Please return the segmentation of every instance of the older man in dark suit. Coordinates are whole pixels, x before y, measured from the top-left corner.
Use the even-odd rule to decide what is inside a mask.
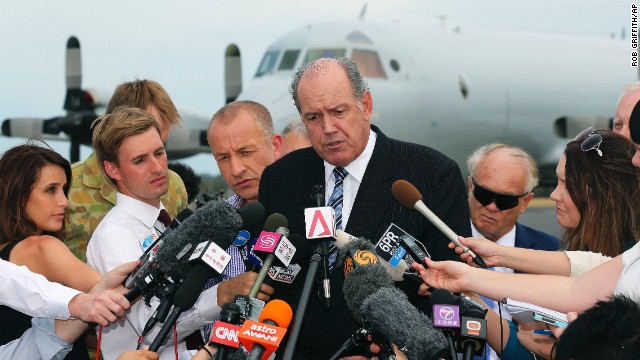
[[[388,138],[377,127],[370,125],[373,99],[355,64],[346,58],[330,59],[322,58],[300,68],[294,76],[290,90],[312,143],[312,147],[295,151],[265,169],[260,182],[259,199],[269,213],[277,212],[287,216],[291,233],[304,234],[304,208],[315,206],[310,194],[314,185],[324,185],[327,204],[336,208],[336,224],[348,233],[376,242],[392,222],[423,242],[434,259],[456,259],[455,253],[447,247],[448,239],[417,212],[405,208],[392,198],[391,187],[395,180],[404,179],[415,185],[423,195],[425,204],[457,233],[461,235],[470,234],[469,215],[465,188],[459,168],[454,161],[434,149]],[[343,277],[340,264],[336,264],[331,273],[331,305],[329,309],[323,308],[319,299],[312,295],[299,338],[295,359],[328,359],[359,326],[348,311],[342,293]],[[296,306],[305,277],[304,270],[290,287],[276,285],[275,297],[281,298]],[[409,293],[416,294],[415,286]]]

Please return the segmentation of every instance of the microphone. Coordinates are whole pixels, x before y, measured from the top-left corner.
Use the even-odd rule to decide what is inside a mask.
[[[190,216],[184,220],[183,224],[177,228],[165,237],[162,245],[155,256],[155,262],[146,276],[137,278],[136,284],[125,296],[130,302],[141,294],[148,294],[153,292],[154,288],[164,280],[164,274],[168,275],[175,281],[185,278],[186,274],[191,270],[187,262],[187,254],[192,252],[193,248],[199,243],[199,239],[213,239],[217,232],[227,232],[236,233],[242,224],[242,220],[234,207],[224,201],[209,201]]]
[[[286,302],[277,299],[269,302],[265,307],[259,317],[259,322],[248,320],[243,324],[239,335],[239,339],[243,346],[250,351],[249,360],[267,360],[279,345],[282,339],[285,334],[293,315],[292,309]]]
[[[322,283],[323,289],[322,294],[324,301],[324,305],[327,310],[330,306],[330,282],[329,259],[329,245],[327,236],[335,237],[336,228],[335,227],[335,210],[330,206],[325,206],[324,185],[313,185],[311,198],[315,201],[316,207],[305,209],[305,223],[307,239],[318,239],[317,246],[321,256],[323,264],[322,279]]]
[[[231,232],[219,232],[212,238],[216,240],[204,241],[198,245],[188,260],[193,263],[193,268],[188,274],[174,295],[174,308],[151,345],[150,350],[156,352],[164,341],[169,333],[173,325],[177,320],[181,313],[191,308],[195,303],[200,295],[205,284],[211,277],[221,274],[224,269],[230,260],[230,256],[222,249],[230,246],[234,236]]]
[[[259,291],[260,286],[264,281],[276,257],[282,265],[288,266],[296,250],[287,238],[289,232],[287,228],[288,222],[285,216],[278,213],[273,213],[265,220],[265,229],[260,235],[253,249],[254,251],[267,253],[266,257],[255,281],[248,295],[252,298],[255,298]]]
[[[474,301],[461,294],[457,296],[444,289],[438,289],[433,291],[429,300],[429,304],[433,306],[433,312],[434,326],[441,328],[449,329],[446,333],[456,339],[458,344],[458,350],[463,353],[465,359],[471,359],[473,354],[482,355],[486,342],[486,321],[484,318],[488,310],[478,304]]]
[[[210,345],[218,343],[216,356],[216,360],[222,360],[227,358],[229,349],[239,347],[239,342],[238,335],[240,331],[241,320],[241,309],[236,303],[225,303],[222,308],[219,319],[215,323],[213,327],[210,341]]]
[[[397,257],[393,260],[395,265],[393,265],[385,259],[385,257],[380,254],[380,245],[382,239],[375,248],[375,252],[378,256],[380,263],[385,269],[387,273],[395,282],[408,281],[418,286],[424,283],[417,274],[409,272],[411,269],[407,262],[401,257]],[[336,240],[335,244],[337,248],[342,249],[351,241],[358,239],[360,239],[339,229],[336,232]]]
[[[373,246],[368,240],[361,238],[350,242],[339,253],[339,260],[344,259],[344,265],[345,277],[343,290],[347,306],[356,320],[361,321],[365,320],[370,323],[374,332],[406,351],[407,357],[411,359],[437,359],[446,355],[447,348],[444,336],[428,324],[429,319],[411,304],[404,293],[393,286],[393,281],[378,260]]]
[[[182,222],[194,213],[190,208],[185,208],[173,219],[163,233],[151,244],[147,244],[147,239],[143,245],[146,249],[144,253],[139,258],[141,262],[131,274],[127,278],[123,283],[124,286],[129,289],[133,288],[139,278],[144,277],[153,269],[150,268],[154,265],[155,256],[164,243],[166,237],[182,224]]]
[[[232,244],[239,250],[238,252],[242,259],[246,271],[254,270],[255,266],[251,259],[248,257],[252,256],[251,251],[251,242],[259,233],[263,227],[265,216],[265,210],[263,205],[257,202],[252,202],[240,209],[240,215],[243,221],[243,229],[239,231]],[[246,248],[246,253],[241,250]]]
[[[407,208],[414,209],[418,211],[434,225],[451,241],[457,246],[462,248],[464,251],[469,253],[475,263],[479,266],[486,269],[487,266],[483,259],[470,249],[459,242],[457,234],[456,234],[426,206],[422,200],[422,196],[417,188],[416,188],[410,183],[404,180],[396,180],[392,186],[392,193],[395,199]]]

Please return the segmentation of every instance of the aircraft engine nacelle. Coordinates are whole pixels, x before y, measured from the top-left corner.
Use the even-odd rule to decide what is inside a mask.
[[[171,129],[170,137],[165,146],[168,157],[172,159],[177,159],[191,156],[200,153],[211,153],[206,138],[206,131],[196,128],[176,128]]]
[[[571,139],[587,127],[592,127],[595,129],[612,129],[612,118],[603,116],[566,116],[557,119],[554,123],[553,128],[556,135],[561,138]]]

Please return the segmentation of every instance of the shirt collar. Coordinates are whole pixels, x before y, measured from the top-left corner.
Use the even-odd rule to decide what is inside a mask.
[[[516,226],[514,225],[512,229],[495,242],[501,245],[506,246],[514,247],[515,245],[515,240]],[[471,221],[471,225],[472,235],[474,237],[478,237],[485,238],[485,236],[480,233],[475,227],[473,223]]]
[[[344,168],[348,173],[351,176],[361,183],[368,164],[372,156],[377,137],[376,133],[370,129],[368,140],[364,150],[359,156]],[[333,179],[333,170],[336,166],[329,163],[325,160],[324,162],[325,174],[325,183]]]
[[[146,203],[121,193],[117,192],[116,196],[117,200],[116,205],[136,219],[140,220],[143,224],[149,228],[153,227],[157,219],[161,209],[165,209],[162,203],[160,205],[160,209]]]

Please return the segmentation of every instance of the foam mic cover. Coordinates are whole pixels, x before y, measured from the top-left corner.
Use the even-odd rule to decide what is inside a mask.
[[[445,353],[448,345],[444,335],[430,325],[431,321],[411,304],[403,292],[392,287],[386,287],[378,290],[367,298],[362,305],[361,311],[377,333],[400,348],[407,349],[406,354],[409,359],[432,359],[435,354]]]
[[[190,270],[174,296],[174,306],[180,307],[184,311],[191,308],[195,303],[208,279],[216,275],[220,275],[215,270],[205,263],[198,261],[193,265],[191,270]],[[212,241],[222,248],[225,249],[230,246],[235,234],[236,233],[218,232],[213,236]]]
[[[251,202],[245,206],[240,209],[240,215],[242,219],[243,223],[242,228],[250,232],[252,237],[257,236],[260,232],[264,225],[265,219],[265,209],[263,205],[257,202]]]
[[[404,273],[409,270],[409,265],[403,260],[399,260],[397,267],[394,267],[386,261],[378,256],[378,259],[389,275],[394,281],[399,282],[404,280]],[[345,232],[340,229],[336,229],[336,240],[334,245],[339,249],[342,249],[346,247],[348,243],[359,238]]]
[[[198,209],[189,217],[176,229],[166,237],[163,245],[156,255],[156,261],[159,265],[162,271],[174,278],[183,279],[191,269],[187,261],[191,253],[197,244],[203,241],[211,239],[215,239],[215,234],[220,232],[236,234],[242,225],[242,219],[233,206],[226,202],[222,201],[208,201],[206,205]],[[224,246],[220,243],[216,242],[221,248],[226,249],[230,244]]]
[[[414,209],[420,213],[445,235],[448,239],[466,252],[470,254],[474,262],[479,266],[483,268],[488,268],[484,260],[469,248],[461,244],[458,239],[458,235],[423,203],[422,199],[422,195],[417,188],[407,181],[405,180],[396,180],[392,186],[392,193],[395,199],[405,207],[410,209]]]
[[[387,273],[384,267],[378,262],[360,266],[356,266],[348,274],[345,278],[343,286],[344,297],[348,308],[356,321],[361,322],[363,318],[361,307],[365,299],[381,287],[393,287],[393,281]],[[371,252],[375,254],[375,248],[369,241],[363,238],[355,238],[350,241],[340,249],[336,263],[344,263],[348,254],[352,251],[362,250]]]
[[[288,227],[288,222],[287,218],[283,215],[279,213],[274,213],[270,215],[269,215],[265,221],[264,227],[264,231],[273,232],[274,232],[279,228],[281,227],[286,228]]]

